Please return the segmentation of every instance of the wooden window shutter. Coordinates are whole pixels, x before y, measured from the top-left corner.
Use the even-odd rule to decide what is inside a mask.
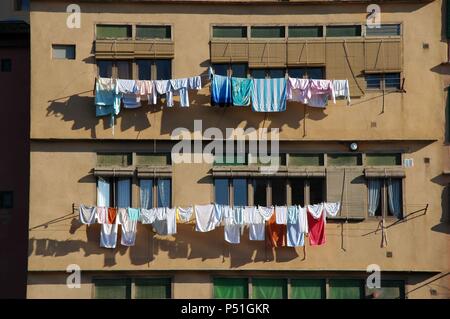
[[[286,46],[287,46],[285,42],[250,42],[249,45],[249,68],[268,67],[286,67]]]
[[[367,188],[362,168],[327,168],[326,180],[327,194],[327,202],[335,202],[340,201],[341,205],[340,216],[345,217],[366,217],[367,199]]]
[[[95,44],[95,50],[96,58],[107,59],[118,59],[147,58],[167,58],[169,59],[174,57],[174,43],[171,41],[139,41],[125,40],[121,41],[109,40],[97,40]]]
[[[234,42],[230,41],[211,41],[211,63],[238,62],[247,62],[249,58],[248,55],[248,42],[238,41]]]
[[[326,44],[326,79],[348,79],[349,83],[351,96],[360,96],[364,94],[363,88],[364,84],[363,72],[364,66],[364,47],[362,41],[357,41],[345,42],[341,40],[329,40]]]
[[[365,46],[365,70],[368,72],[400,72],[402,69],[401,56],[402,52],[401,39],[384,39],[382,40],[372,40],[366,41]]]
[[[310,64],[324,65],[326,60],[325,49],[326,47],[324,41],[289,41],[287,45],[287,64],[291,66],[300,65],[312,65]]]

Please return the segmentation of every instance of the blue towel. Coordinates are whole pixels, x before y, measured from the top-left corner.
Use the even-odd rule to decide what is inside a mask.
[[[120,110],[120,98],[118,99],[115,93],[114,84],[106,85],[114,80],[109,79],[105,79],[99,78],[96,83],[95,101],[96,109],[96,115],[97,117],[109,115],[113,115],[113,116],[118,114]],[[111,89],[105,89],[108,85]]]
[[[274,79],[253,79],[253,84],[252,105],[253,111],[258,112],[280,112],[286,110],[286,96],[287,82],[285,78],[276,78]]]
[[[251,97],[253,90],[253,83],[251,79],[244,78],[240,78],[232,77],[232,95],[233,105],[236,106],[248,106],[250,105]]]
[[[231,106],[232,102],[231,78],[229,77],[217,75],[213,75],[213,78],[211,84],[211,104],[215,106]]]

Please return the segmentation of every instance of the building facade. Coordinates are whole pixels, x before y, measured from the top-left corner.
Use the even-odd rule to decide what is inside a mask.
[[[295,298],[366,298],[374,295],[365,284],[369,265],[377,264],[381,271],[381,296],[388,298],[449,298],[449,244],[448,203],[446,198],[445,97],[442,72],[436,70],[448,57],[442,22],[446,5],[441,1],[392,1],[380,3],[380,28],[368,27],[368,1],[118,1],[79,1],[80,16],[68,9],[69,1],[32,0],[30,8],[31,38],[31,122],[29,243],[27,298],[166,297],[179,298],[250,297]],[[223,226],[206,233],[196,232],[193,225],[178,223],[175,236],[158,236],[149,225],[138,224],[136,243],[133,247],[100,248],[100,225],[82,226],[77,215],[79,204],[96,205],[99,182],[108,188],[108,206],[119,206],[124,197],[132,207],[140,207],[147,189],[153,206],[185,206],[221,202],[233,205],[302,205],[341,201],[340,215],[326,222],[326,245],[270,248],[264,241],[249,241],[246,229],[239,244],[225,243]],[[351,102],[339,99],[323,110],[288,101],[286,111],[274,113],[253,112],[251,107],[212,107],[208,71],[210,65],[216,74],[258,78],[305,77],[316,79],[349,79]],[[279,129],[279,170],[274,174],[266,173],[261,162],[251,154],[231,153],[225,161],[178,163],[170,155],[177,142],[170,137],[176,128],[186,128],[206,150],[210,137],[202,133],[209,128],[218,128],[225,134],[227,128]],[[203,89],[189,92],[190,108],[180,108],[178,95],[172,108],[166,107],[164,101],[134,109],[122,109],[112,125],[110,117],[96,117],[93,90],[97,77],[128,79],[173,79],[201,75]],[[69,288],[66,283],[71,269],[81,269],[81,288]],[[192,148],[192,158],[198,157],[203,149]]]

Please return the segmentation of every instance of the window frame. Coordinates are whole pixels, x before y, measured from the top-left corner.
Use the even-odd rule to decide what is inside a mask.
[[[215,24],[210,24],[210,41],[232,40],[233,41],[245,41],[249,39],[250,39],[250,34],[249,34],[251,26],[246,24],[239,24],[233,23],[229,24],[229,23],[220,24],[214,23]],[[246,28],[246,33],[245,31],[246,36],[244,37],[214,37],[214,28],[217,27],[233,27]]]
[[[112,78],[118,79],[119,77],[119,73],[118,62],[120,62],[127,61],[129,65],[129,71],[131,79],[135,79],[134,64],[135,64],[133,59],[96,59],[97,75],[99,78],[100,76],[100,68],[98,62],[101,61],[105,61],[112,62]]]
[[[151,208],[158,208],[158,199],[159,201],[158,192],[158,180],[162,179],[165,180],[170,180],[170,202],[169,206],[172,207],[173,205],[173,178],[168,176],[163,176],[165,177],[141,177],[137,179],[138,181],[137,185],[138,189],[138,195],[139,193],[138,200],[139,205],[140,207],[141,199],[141,181],[144,180],[152,180],[152,188],[151,192],[152,196],[152,204]]]
[[[326,167],[339,168],[349,168],[356,167],[361,168],[359,167],[364,167],[364,153],[359,151],[355,152],[341,151],[343,152],[335,151],[331,151],[326,153],[325,154],[324,160],[324,164]],[[329,163],[329,155],[356,155],[358,156],[356,165],[334,165]]]
[[[394,72],[388,71],[386,72],[365,72],[364,75],[365,86],[365,90],[371,92],[382,92],[380,91],[389,92],[402,92],[402,84],[403,80],[402,73],[404,72]],[[399,84],[398,88],[386,87],[386,82],[385,75],[387,74],[398,74],[399,76]],[[367,77],[369,76],[373,76],[376,75],[379,77],[379,88],[371,88],[367,86]]]
[[[404,217],[404,202],[405,198],[404,193],[404,178],[394,177],[381,177],[377,178],[370,178],[373,179],[377,179],[382,181],[381,186],[379,204],[379,208],[381,211],[381,215],[370,216],[367,209],[367,218],[374,220],[383,219],[394,220],[394,221],[398,220],[402,220]],[[395,179],[401,181],[400,185],[401,185],[400,193],[401,197],[401,208],[402,218],[398,218],[392,214],[389,213],[389,208],[388,185],[388,179]],[[368,178],[366,178],[367,197],[368,202],[370,194],[368,184]]]
[[[174,299],[174,276],[170,275],[164,276],[165,275],[149,276],[131,276],[115,277],[111,277],[111,275],[102,275],[98,276],[93,276],[91,279],[91,299],[96,299],[96,288],[95,281],[110,280],[123,280],[129,282],[129,289],[128,296],[130,297],[123,300],[136,299],[136,281],[140,280],[153,279],[168,279],[170,282],[170,297],[166,299]]]
[[[364,37],[363,29],[364,25],[360,23],[348,23],[342,22],[344,23],[328,23],[324,25],[324,35],[323,37],[327,39],[341,39],[345,38],[352,39],[360,39]],[[360,30],[360,35],[356,36],[329,36],[328,33],[328,27],[356,27],[354,26],[359,26]]]
[[[232,207],[239,206],[243,206],[241,205],[235,205],[234,186],[234,180],[245,180],[246,184],[246,195],[247,203],[245,206],[249,205],[249,194],[249,187],[250,179],[246,177],[227,177],[223,176],[225,177],[214,177],[213,182],[213,192],[214,202],[218,202],[216,200],[216,182],[215,184],[216,179],[220,179],[227,180],[227,189],[228,195],[227,193],[228,201],[228,206]]]
[[[137,41],[151,41],[172,42],[174,37],[174,25],[169,23],[148,23],[138,22],[140,23],[136,23],[132,24],[132,26],[133,32],[132,30],[133,39]],[[137,36],[137,28],[139,27],[169,27],[170,29],[170,37],[168,38],[142,38]]]
[[[133,40],[134,38],[135,33],[133,24],[126,22],[94,22],[94,37],[95,41],[100,40]],[[112,37],[105,37],[100,38],[98,37],[98,33],[97,26],[126,26],[130,27],[131,34],[130,37],[116,37],[118,38]]]
[[[323,39],[325,36],[325,24],[288,24],[287,27],[287,39],[291,39],[295,41],[295,39],[307,39],[316,40]],[[322,36],[318,37],[290,37],[289,34],[289,29],[292,28],[296,28],[303,27],[307,28],[320,27],[322,30]]]
[[[365,38],[376,39],[389,38],[393,39],[397,39],[403,37],[403,22],[388,22],[386,23],[382,23],[380,24],[381,26],[386,25],[399,25],[399,35],[367,35],[367,28],[368,30],[367,24],[363,24],[363,29],[362,31]]]
[[[76,44],[66,44],[56,43],[52,43],[51,46],[51,60],[62,61],[71,60],[75,60],[77,59],[77,55]],[[67,57],[67,55],[63,58],[59,58],[55,57],[54,53],[55,47],[64,48],[64,49],[73,48],[73,58]]]

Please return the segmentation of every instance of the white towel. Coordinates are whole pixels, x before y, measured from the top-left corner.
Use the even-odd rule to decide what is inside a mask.
[[[167,235],[171,235],[176,234],[177,230],[176,217],[176,208],[167,208],[166,211],[167,232]]]
[[[261,241],[265,240],[265,224],[263,223],[261,224],[253,224],[249,225],[249,239],[252,241]]]
[[[276,224],[280,224],[285,225],[287,224],[287,207],[285,206],[276,206],[275,208],[276,220]]]
[[[97,208],[94,206],[86,206],[82,204],[80,204],[79,209],[79,216],[81,223],[89,225],[95,223],[95,221],[97,217]]]
[[[224,228],[224,233],[225,241],[232,244],[239,244],[240,242],[240,235],[241,225],[231,224],[226,224]]]
[[[180,221],[183,222],[189,222],[192,216],[193,212],[193,207],[181,208],[183,207],[178,207],[178,216]]]
[[[208,232],[216,228],[217,222],[215,214],[214,205],[210,204],[207,205],[196,205],[194,206],[196,221],[196,231],[201,232]]]
[[[324,206],[322,202],[321,204],[309,205],[307,206],[308,210],[308,211],[314,219],[318,219],[321,217],[323,210]]]
[[[118,224],[107,224],[105,223],[101,225],[101,227],[100,246],[106,248],[115,248],[116,246],[117,238]]]
[[[324,203],[324,208],[327,215],[328,216],[333,217],[337,216],[338,213],[340,209],[340,202],[335,202],[337,203]]]
[[[152,224],[156,219],[156,209],[141,209],[140,219],[142,224]]]
[[[333,85],[336,98],[337,97],[345,97],[347,100],[348,104],[351,102],[350,95],[349,83],[348,80],[333,80]]]
[[[258,211],[264,219],[266,221],[267,221],[271,218],[273,213],[274,213],[274,207],[268,207],[258,206]]]
[[[128,218],[127,220],[122,221],[122,226],[121,244],[125,246],[134,246],[135,244],[136,235],[137,231],[137,220],[132,220]]]
[[[166,208],[164,207],[160,207],[156,208],[156,220],[163,221],[161,220],[166,220]]]

